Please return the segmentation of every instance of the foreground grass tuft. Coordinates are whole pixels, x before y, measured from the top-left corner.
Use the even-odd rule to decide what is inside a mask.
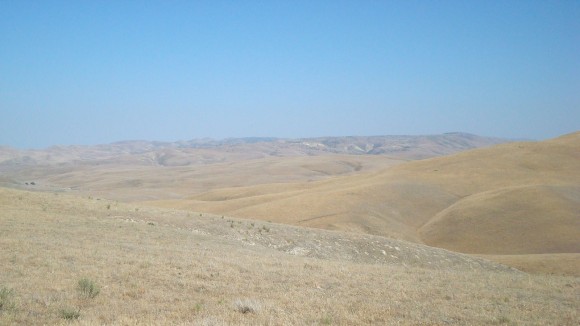
[[[77,288],[82,297],[89,298],[94,298],[100,293],[100,289],[98,285],[93,281],[87,278],[83,278],[78,281],[78,285]]]
[[[76,310],[72,308],[67,307],[60,310],[59,313],[60,317],[67,320],[74,320],[79,318],[80,316],[80,310]]]
[[[331,317],[327,316],[325,317],[320,320],[320,324],[323,325],[330,325],[332,324],[332,320]]]
[[[15,308],[15,304],[12,300],[13,294],[13,290],[5,287],[0,287],[0,312],[5,311],[7,311]]]
[[[500,316],[497,321],[498,324],[508,324],[510,323],[510,319],[508,317],[504,316]]]
[[[260,303],[254,300],[252,300],[246,299],[242,300],[239,299],[234,302],[234,305],[237,311],[243,313],[241,314],[253,313],[257,313],[261,308],[261,307]]]

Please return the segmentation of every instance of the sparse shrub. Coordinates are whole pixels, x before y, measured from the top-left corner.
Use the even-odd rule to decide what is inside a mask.
[[[93,281],[87,278],[83,278],[78,281],[78,284],[77,288],[81,296],[88,298],[93,298],[97,296],[100,292],[100,289],[98,285]]]
[[[500,316],[498,319],[498,323],[501,324],[506,324],[510,323],[510,319],[508,317],[504,316]]]
[[[80,310],[76,310],[72,308],[67,307],[60,310],[59,313],[61,317],[62,318],[68,320],[74,320],[79,318],[80,316]]]
[[[0,312],[9,310],[14,309],[15,305],[15,304],[12,300],[13,294],[13,290],[5,287],[1,287],[0,290]]]
[[[111,207],[111,206],[109,203],[106,207],[109,211]]]
[[[253,300],[246,299],[242,300],[239,299],[234,302],[234,305],[237,311],[243,313],[241,314],[253,313],[257,313],[261,308],[261,306],[257,301]]]
[[[325,325],[330,325],[332,324],[332,320],[331,317],[327,316],[325,317],[320,320],[320,324]]]
[[[148,225],[153,226],[155,226],[155,223],[153,222],[148,222]]]

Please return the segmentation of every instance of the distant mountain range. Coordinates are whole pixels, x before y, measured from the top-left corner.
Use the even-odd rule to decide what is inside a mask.
[[[447,155],[470,149],[494,145],[511,141],[506,139],[486,137],[465,133],[448,133],[439,135],[413,136],[362,136],[286,139],[266,137],[234,138],[220,140],[204,139],[170,142],[148,141],[122,141],[109,144],[88,146],[75,145],[67,146],[55,146],[44,149],[32,150],[20,150],[5,146],[0,148],[0,171],[5,167],[81,163],[88,164],[98,164],[130,162],[145,165],[181,166],[213,163],[270,157],[305,156],[313,156],[335,154],[362,155],[383,155],[391,158],[411,160]]]

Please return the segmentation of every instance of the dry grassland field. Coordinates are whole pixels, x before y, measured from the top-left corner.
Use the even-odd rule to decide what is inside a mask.
[[[163,144],[134,142],[94,147],[22,151],[6,148],[0,149],[0,325],[446,325],[579,325],[580,296],[580,132],[541,142],[509,142],[460,134],[380,141],[376,139],[312,139],[300,142],[267,139],[214,143]]]

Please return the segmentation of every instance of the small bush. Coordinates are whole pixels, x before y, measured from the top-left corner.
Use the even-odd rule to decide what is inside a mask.
[[[74,320],[79,318],[80,316],[80,310],[77,310],[70,308],[67,307],[60,310],[59,313],[60,317],[67,320]]]
[[[501,316],[499,317],[497,322],[500,324],[506,324],[510,323],[510,319],[507,317],[505,316]]]
[[[97,296],[100,292],[100,289],[97,284],[93,281],[87,278],[82,278],[82,279],[78,281],[78,286],[77,288],[82,296],[88,298],[93,298]]]
[[[1,287],[0,290],[0,312],[10,310],[15,308],[15,304],[12,300],[13,294],[13,290],[5,287]]]
[[[234,305],[237,311],[243,313],[243,314],[252,313],[256,313],[261,309],[261,305],[257,302],[253,300],[239,300],[239,299],[235,301]]]

